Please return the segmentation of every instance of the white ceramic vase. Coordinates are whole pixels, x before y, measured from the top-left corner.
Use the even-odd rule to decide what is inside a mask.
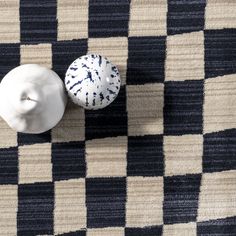
[[[18,132],[29,133],[42,133],[54,127],[61,119],[64,113],[67,100],[63,82],[56,73],[49,69],[35,64],[28,64],[17,67],[9,72],[2,80],[0,84],[0,116],[7,122],[10,127]]]

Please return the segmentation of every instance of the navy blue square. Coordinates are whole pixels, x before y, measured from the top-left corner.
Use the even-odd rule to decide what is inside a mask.
[[[125,0],[118,0],[120,1],[114,0],[105,1],[95,0],[89,0],[89,37],[111,37],[124,36],[128,36],[129,9],[129,1]]]
[[[206,134],[204,135],[204,139],[203,164],[203,172],[217,172],[227,170],[231,170],[236,169],[236,129],[229,129],[231,130],[227,130],[214,133]]]
[[[236,52],[235,54],[236,48],[236,29],[223,29],[221,30],[205,30],[204,34],[205,40],[205,77],[208,78],[220,76],[230,74],[236,73]]]
[[[127,76],[127,84],[140,84],[160,82],[164,82],[164,68],[166,52],[166,37],[129,37],[128,42],[128,53]]]
[[[26,236],[48,234],[53,234],[53,220],[54,198],[54,187],[53,183],[46,182],[44,183],[26,184],[18,186],[18,202],[17,225],[17,231],[18,229],[17,236]]]
[[[162,236],[162,226],[153,226],[153,227],[137,228],[125,228],[125,236]]]
[[[86,173],[85,152],[85,146],[84,142],[70,142],[66,143],[52,143],[52,153],[53,175],[53,179],[54,181],[65,180],[75,178],[80,178],[85,177]]]
[[[38,1],[26,0],[20,0],[20,18],[21,26],[21,43],[32,43],[51,42],[57,40],[57,0],[42,0]]]
[[[52,44],[52,58],[53,70],[64,80],[66,72],[69,66],[74,60],[87,53],[87,39],[79,39],[81,40],[63,41],[59,41]]]
[[[116,227],[120,227],[125,226],[125,213],[126,191],[126,178],[87,178],[86,181],[86,195],[87,217],[87,227],[90,228]]]
[[[49,129],[49,131],[39,134],[31,134],[21,133],[17,133],[17,141],[19,146],[22,145],[26,145],[40,143],[50,143],[51,141],[51,132]]]
[[[163,212],[164,224],[184,223],[196,221],[198,205],[198,201],[200,188],[201,174],[194,174],[192,175],[175,176],[169,177],[164,177],[164,197]]]
[[[0,66],[1,64],[0,71],[0,82],[5,75],[7,73],[15,67],[19,65],[20,63],[20,44],[0,44]]]
[[[212,235],[216,236],[220,235],[229,236],[235,236],[236,234],[236,217],[234,216],[235,217],[230,217],[222,219],[213,220],[202,222],[198,222],[197,225],[197,235],[200,236]]]
[[[118,96],[114,102],[104,109],[98,110],[86,110],[85,115],[85,119],[86,129],[85,127],[86,140],[97,138],[123,136],[127,135],[127,122],[126,99],[126,92],[125,87],[121,87],[120,91]]]
[[[165,82],[165,90],[164,94],[165,98],[164,111],[164,133],[167,135],[197,134],[202,134],[202,127],[203,119],[202,115],[203,111],[203,80],[193,81],[187,80],[189,81],[180,81],[182,82],[171,81]]]
[[[0,149],[0,184],[17,184],[18,182],[18,148],[16,147],[9,147],[11,148],[6,148]]]
[[[128,137],[128,142],[127,165],[127,176],[163,176],[163,139],[163,135],[148,135],[146,136]]]
[[[205,22],[204,19],[205,12],[206,0],[168,0],[167,26],[167,31],[168,35],[172,35],[177,34],[190,32],[203,30]]]

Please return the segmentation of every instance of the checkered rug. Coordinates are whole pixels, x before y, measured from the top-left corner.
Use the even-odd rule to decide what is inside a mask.
[[[36,235],[53,236],[153,236],[236,235],[236,0],[53,0],[0,0],[0,74],[1,78],[10,70],[21,64],[30,63],[38,63],[53,69],[63,78],[66,70],[70,63],[79,56],[92,52],[106,56],[119,67],[122,77],[122,88],[116,101],[105,109],[97,111],[86,111],[70,103],[62,120],[53,130],[40,135],[31,135],[13,132],[1,119],[0,126],[0,236],[31,236]]]

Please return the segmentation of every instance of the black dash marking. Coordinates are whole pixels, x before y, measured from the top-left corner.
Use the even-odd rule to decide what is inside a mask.
[[[82,83],[82,79],[81,81],[79,81],[71,86],[69,89],[70,91],[72,89],[77,85]]]
[[[104,99],[104,96],[102,92],[99,94],[100,98],[101,103]]]
[[[79,68],[72,67],[69,69],[75,71]]]
[[[110,98],[108,94],[106,97],[106,98],[109,102],[110,100]]]
[[[76,97],[79,91],[80,93],[82,89],[82,88],[81,86],[81,88],[77,90],[74,94]]]
[[[89,71],[87,71],[87,77],[84,79],[90,79],[90,81],[94,83],[94,80],[92,78],[92,73]]]
[[[115,95],[117,93],[107,88],[107,90],[110,94]]]
[[[91,105],[95,106],[95,99],[93,99],[93,104]]]
[[[66,84],[69,84],[70,82],[70,80],[68,80]]]
[[[89,68],[86,64],[82,63],[82,68],[85,68],[89,69]]]
[[[88,100],[88,92],[86,92],[86,106],[88,106],[89,105]]]
[[[101,67],[102,62],[102,58],[99,54],[99,66]]]

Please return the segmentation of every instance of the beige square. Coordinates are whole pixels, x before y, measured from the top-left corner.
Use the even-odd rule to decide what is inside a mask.
[[[54,233],[59,234],[76,231],[86,227],[86,217],[85,194],[86,196],[85,189],[85,179],[71,179],[69,180],[55,182],[55,198],[54,221]]]
[[[4,120],[0,118],[0,148],[7,148],[15,146],[17,146],[17,132],[13,131],[7,124]]]
[[[39,44],[35,45],[21,45],[20,51],[21,59],[21,64],[37,64],[50,68],[52,67],[52,51],[51,44]]]
[[[236,1],[234,0],[226,0],[228,1],[220,0],[208,0],[207,3],[205,11],[205,28],[208,29],[216,29],[231,28],[235,28],[236,26]]]
[[[126,216],[126,227],[141,227],[157,225],[161,225],[163,222],[163,177],[127,177],[127,193]]]
[[[126,235],[124,233],[124,228],[100,228],[96,229],[88,229],[87,232],[87,236],[122,236]]]
[[[99,54],[106,57],[114,64],[118,67],[120,73],[121,79],[121,83],[124,84],[126,83],[126,72],[127,68],[128,48],[128,39],[125,37],[113,37],[109,38],[89,38],[88,43],[88,52],[90,53],[94,53]]]
[[[236,215],[236,169],[231,171],[227,171],[211,173],[207,173],[203,174],[201,183],[199,200],[198,215],[197,220],[198,222],[203,221],[212,220],[220,218],[224,218],[231,217]]]
[[[166,23],[167,19],[167,1],[165,0],[132,0],[131,3],[130,9],[129,32],[129,36],[151,36],[166,35],[167,28]]]
[[[83,109],[77,105],[72,103],[73,102],[68,102],[64,115],[62,119],[57,126],[52,129],[52,134],[51,132],[52,138],[52,142],[60,142],[79,141],[83,141],[85,138],[85,118],[84,109]]]
[[[86,141],[86,151],[87,173],[87,177],[97,177],[122,176],[126,176],[126,169],[127,163],[126,159],[127,147],[127,137],[115,137],[113,138],[95,139],[90,141]]]
[[[127,97],[128,124],[128,133],[130,136],[154,134],[163,134],[163,115],[164,97],[163,99],[164,93],[164,85],[159,83],[153,83],[155,84],[135,85],[130,85],[126,87]]]
[[[193,236],[197,236],[197,230],[196,223],[192,223],[192,222],[190,223],[175,224],[169,225],[164,225],[163,230],[163,236]]]
[[[202,172],[202,166],[203,144],[203,135],[184,135],[182,136],[164,136],[164,145],[165,167],[165,175],[167,176],[200,173]]]
[[[57,8],[58,30],[58,41],[63,40],[71,40],[76,39],[87,38],[88,36],[88,9],[89,9],[87,0],[58,0],[57,3]]]
[[[205,80],[204,93],[205,94],[204,101],[204,110],[203,114],[204,118],[204,133],[215,132],[220,131],[226,129],[236,128],[236,85],[235,74],[227,75],[220,77],[213,78]]]
[[[17,235],[17,214],[18,200],[17,185],[0,185],[0,229],[1,235],[2,235],[10,236]]]
[[[167,44],[165,72],[165,81],[169,81],[199,80],[204,79],[204,36],[202,31],[198,32],[186,33],[167,37]]]
[[[19,148],[19,183],[22,184],[40,182],[45,182],[52,181],[52,173],[51,152],[51,144],[49,143],[44,143],[42,144],[37,144],[21,146]]]
[[[16,43],[20,42],[20,24],[19,13],[20,3],[19,5],[20,0],[3,0],[1,1],[0,2],[0,13],[1,11],[0,18],[0,43]]]

